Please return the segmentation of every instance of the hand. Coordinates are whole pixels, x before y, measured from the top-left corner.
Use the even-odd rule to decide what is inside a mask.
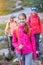
[[[21,43],[19,46],[20,51],[21,50],[23,49],[23,45]]]
[[[5,32],[5,35],[8,35],[8,32]]]

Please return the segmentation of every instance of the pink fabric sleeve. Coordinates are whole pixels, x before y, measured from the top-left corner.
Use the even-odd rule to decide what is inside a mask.
[[[36,58],[36,45],[34,36],[33,29],[31,32],[31,42],[33,54],[33,57]]]
[[[18,48],[18,42],[16,38],[16,30],[14,30],[13,33],[12,44],[15,48]]]

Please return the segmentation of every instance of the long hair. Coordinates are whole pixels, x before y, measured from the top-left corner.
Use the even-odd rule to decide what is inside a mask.
[[[24,25],[24,33],[30,35],[30,28],[27,24],[26,22]]]

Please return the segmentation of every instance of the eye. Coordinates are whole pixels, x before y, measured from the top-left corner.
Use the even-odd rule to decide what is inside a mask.
[[[19,20],[25,20],[25,18],[19,18]]]
[[[22,20],[25,20],[25,18],[22,18]]]

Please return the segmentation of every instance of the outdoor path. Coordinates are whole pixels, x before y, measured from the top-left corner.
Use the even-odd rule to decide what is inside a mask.
[[[0,16],[0,23],[3,23],[8,21],[11,15],[12,17],[12,15],[15,16],[16,16],[16,21],[18,21],[17,18],[20,13],[24,13],[28,16],[29,16],[31,12],[31,8],[27,7],[24,7],[24,9],[17,12],[14,12],[10,14],[2,16]],[[43,19],[43,13],[39,13],[40,18]]]

